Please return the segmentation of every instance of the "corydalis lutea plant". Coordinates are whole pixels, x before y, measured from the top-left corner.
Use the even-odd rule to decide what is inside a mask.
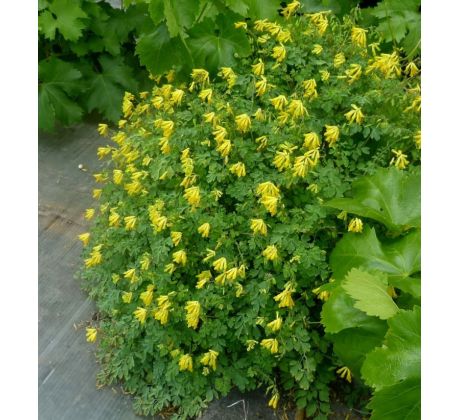
[[[114,143],[98,149],[100,159],[109,158],[108,165],[93,177],[102,185],[92,192],[100,204],[86,211],[87,218],[95,220],[90,232],[81,237],[84,244],[84,285],[104,316],[95,333],[90,331],[89,339],[97,342],[101,371],[97,379],[102,385],[122,381],[125,389],[135,395],[134,410],[146,416],[174,406],[177,419],[197,415],[212,399],[227,394],[234,385],[244,392],[265,385],[270,396],[269,406],[277,408],[281,395],[289,395],[310,415],[325,419],[330,409],[328,383],[333,379],[327,343],[318,327],[320,304],[312,290],[324,283],[331,274],[325,259],[341,227],[333,212],[322,205],[323,201],[344,195],[355,176],[372,172],[379,166],[395,165],[392,149],[406,154],[405,166],[418,163],[419,151],[413,139],[419,128],[419,92],[417,75],[405,76],[406,65],[395,51],[392,55],[373,54],[374,35],[355,27],[350,18],[341,23],[328,12],[294,17],[299,4],[295,1],[284,9],[285,21],[281,24],[263,20],[235,23],[253,46],[253,54],[232,68],[222,67],[214,80],[205,69],[193,69],[189,84],[160,83],[150,92],[126,93],[122,106],[124,116],[113,133],[105,123],[99,126],[100,135],[111,136]]]

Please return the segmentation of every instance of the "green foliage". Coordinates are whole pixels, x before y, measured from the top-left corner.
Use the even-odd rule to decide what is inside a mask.
[[[340,240],[331,254],[330,263],[336,280],[320,288],[318,292],[329,293],[328,298],[323,306],[321,316],[322,322],[333,344],[334,354],[358,377],[375,390],[369,406],[373,410],[371,419],[420,418],[420,306],[420,238],[419,221],[413,214],[420,216],[420,172],[416,171],[410,175],[395,174],[393,168],[377,171],[375,175],[363,177],[353,184],[352,198],[331,200],[334,207],[349,210],[383,223],[391,230],[391,239],[379,240],[374,228],[366,227],[362,233],[348,233]],[[389,200],[388,188],[379,188],[385,178],[392,186],[395,198]],[[379,201],[389,203],[385,217],[377,210]],[[407,212],[407,208],[416,210]]]
[[[106,157],[110,160],[94,178],[102,185],[93,192],[101,202],[86,214],[95,221],[88,236],[83,234],[85,264],[81,274],[84,286],[98,306],[103,320],[97,325],[100,385],[122,382],[125,390],[135,395],[135,411],[148,416],[165,410],[174,411],[176,419],[197,416],[211,400],[228,393],[232,386],[244,391],[266,386],[274,408],[281,394],[289,396],[312,417],[325,419],[330,410],[328,386],[333,377],[329,345],[318,322],[321,306],[314,291],[331,276],[326,258],[344,229],[342,221],[323,203],[347,194],[355,177],[373,173],[392,162],[392,149],[397,148],[411,153],[411,162],[418,162],[420,153],[412,139],[420,124],[418,112],[395,112],[394,106],[404,109],[412,100],[410,90],[419,80],[381,72],[370,67],[370,51],[349,38],[354,22],[348,18],[343,24],[330,14],[319,15],[327,30],[318,29],[317,16],[290,17],[281,24],[267,21],[238,29],[252,49],[247,57],[236,56],[233,68],[221,68],[216,78],[203,68],[194,68],[188,84],[159,79],[152,91],[124,95],[119,129],[112,133],[106,125],[99,126],[100,133],[114,140],[97,151],[100,158]],[[344,326],[325,327],[340,332],[342,328],[359,328],[364,350],[352,354],[357,365],[371,349],[381,343],[371,334],[385,335],[387,323],[354,307],[356,299],[363,300],[351,283],[364,277],[351,279],[349,294],[331,290],[341,282],[330,283],[332,301],[354,316],[339,320]],[[365,115],[363,122],[353,122],[347,116],[355,103]],[[362,67],[361,76],[352,78],[348,71],[353,64]],[[338,52],[343,52],[347,61],[339,66],[333,63]],[[331,138],[326,126],[336,127],[339,136]],[[374,238],[383,253],[391,245]],[[311,52],[315,43],[324,46],[320,53]],[[168,29],[167,23],[161,22],[163,35]],[[346,339],[335,347],[345,349]],[[281,46],[280,39],[293,38]],[[369,287],[366,297],[376,291]]]

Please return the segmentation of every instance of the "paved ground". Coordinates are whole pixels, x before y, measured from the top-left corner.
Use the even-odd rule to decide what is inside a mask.
[[[95,389],[97,368],[92,346],[85,342],[85,326],[96,311],[95,306],[80,289],[74,277],[80,263],[81,246],[76,236],[86,230],[87,224],[83,217],[84,210],[92,204],[91,193],[93,187],[92,174],[100,164],[96,156],[96,148],[107,143],[97,135],[96,124],[85,123],[62,131],[55,135],[42,135],[39,139],[39,297],[38,332],[39,372],[39,420],[132,420],[142,418],[132,414],[130,398],[115,388]],[[262,393],[258,392],[243,396],[237,392],[233,392],[226,398],[214,402],[204,414],[202,420],[276,419],[274,412],[266,406],[266,401]],[[82,163],[89,171],[85,172],[77,167]]]

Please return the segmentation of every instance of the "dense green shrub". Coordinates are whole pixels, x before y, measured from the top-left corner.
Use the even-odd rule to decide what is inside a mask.
[[[99,307],[103,319],[88,331],[88,341],[98,341],[98,358],[102,366],[98,378],[101,385],[121,381],[125,390],[135,395],[135,411],[146,415],[174,408],[177,419],[195,415],[213,399],[226,394],[234,386],[243,391],[265,386],[270,394],[270,405],[275,408],[281,395],[291,398],[311,416],[324,419],[329,411],[329,386],[336,369],[320,324],[321,300],[311,291],[328,282],[331,272],[326,258],[346,226],[324,202],[345,195],[356,176],[372,173],[380,166],[394,165],[400,170],[419,162],[419,70],[397,54],[376,54],[377,36],[356,26],[349,17],[342,22],[327,12],[295,17],[298,1],[285,7],[283,25],[265,20],[234,23],[252,47],[250,56],[238,59],[233,68],[223,67],[215,79],[204,69],[193,69],[188,85],[158,84],[152,91],[123,95],[123,118],[114,134],[102,123],[99,132],[116,142],[98,150],[99,158],[109,157],[108,166],[94,177],[102,185],[92,193],[101,203],[86,212],[87,219],[95,219],[91,231],[80,236],[85,246],[84,286]],[[348,229],[359,232],[363,227],[354,219]]]

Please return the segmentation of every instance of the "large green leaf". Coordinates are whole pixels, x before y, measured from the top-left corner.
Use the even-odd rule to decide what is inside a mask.
[[[420,271],[421,267],[420,254],[420,242],[421,238],[419,230],[413,230],[403,237],[391,241],[383,244],[379,241],[373,228],[365,228],[362,233],[358,234],[354,233],[348,233],[339,241],[331,254],[330,263],[335,278],[339,280],[344,278],[347,273],[354,267],[360,267],[366,270],[371,271],[379,270],[388,275],[388,280],[390,285],[397,285],[393,283],[402,279],[407,279],[412,275]]]
[[[408,379],[420,379],[421,373],[421,312],[419,307],[415,306],[412,311],[401,311],[392,318],[388,320],[389,329],[385,337],[384,344],[381,348],[376,349],[367,355],[361,370],[362,375],[366,383],[377,390],[383,389],[383,387],[395,385],[400,381]]]
[[[164,15],[166,19],[166,23],[171,37],[174,37],[180,34],[184,35],[184,30],[191,27],[199,11],[199,4],[197,1],[183,0],[163,0],[164,6]]]
[[[420,172],[410,174],[392,167],[379,169],[374,175],[362,177],[355,181],[352,186],[352,198],[338,198],[325,203],[328,206],[373,219],[382,223],[391,231],[399,231],[406,230],[412,227],[420,227],[420,218],[421,214],[420,207],[421,194],[420,185]]]
[[[179,38],[171,38],[169,34],[168,29],[165,23],[161,23],[154,31],[141,37],[138,42],[136,48],[136,53],[139,57],[140,62],[153,74],[160,74],[171,69],[174,65],[183,61],[192,60],[183,44]]]
[[[419,378],[411,378],[394,385],[384,388],[379,391],[375,392],[368,406],[372,411],[371,420],[420,420],[421,416],[421,384]]]
[[[376,316],[384,320],[393,317],[399,309],[390,296],[387,291],[388,285],[386,276],[378,273],[371,274],[361,270],[353,268],[347,275],[342,285],[347,294],[355,300],[354,307],[361,310],[371,316]]]
[[[55,38],[55,31],[58,30],[67,41],[76,41],[82,34],[83,29],[87,26],[83,19],[87,17],[87,14],[80,8],[80,1],[70,0],[55,0],[50,3],[48,9],[41,13],[38,19],[38,24],[39,30],[47,39],[54,40]]]
[[[215,23],[210,19],[206,19],[201,23],[197,25],[189,31],[190,38],[188,43],[198,66],[203,67],[215,72],[219,67],[235,65],[235,53],[241,56],[246,56],[250,54],[251,49],[247,38],[244,32],[234,28],[233,22],[237,20],[238,16],[232,14],[229,16],[218,15]]]
[[[94,75],[90,81],[87,100],[86,104],[89,112],[96,109],[110,121],[115,122],[118,120],[121,114],[121,103],[125,90],[133,91],[137,91],[137,83],[133,76],[131,67],[125,65],[121,57],[115,58],[107,56],[102,56],[98,59],[102,69],[102,72]]]
[[[276,0],[245,0],[249,7],[248,12],[248,16],[254,17],[256,19],[265,19],[263,18],[271,19],[275,19],[278,15],[278,10],[280,7],[280,1]]]
[[[331,336],[333,342],[334,352],[341,360],[343,364],[350,368],[355,376],[359,377],[361,367],[366,355],[376,347],[381,345],[388,327],[386,322],[373,317],[368,320],[364,326],[345,329]]]

